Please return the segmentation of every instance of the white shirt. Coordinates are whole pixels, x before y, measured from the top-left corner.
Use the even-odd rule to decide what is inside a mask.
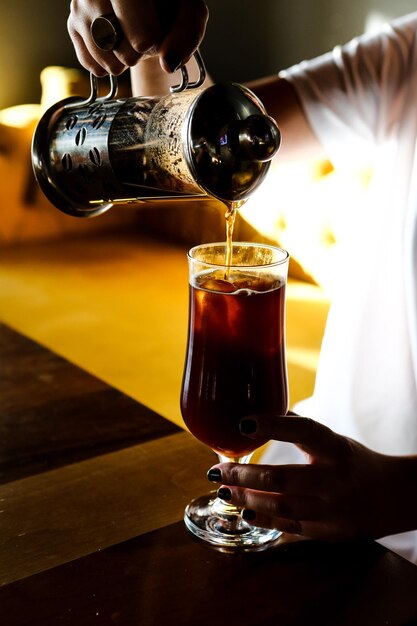
[[[373,449],[388,454],[417,454],[417,142],[417,12],[392,22],[377,34],[363,36],[316,59],[302,63],[281,74],[294,85],[311,126],[336,167],[356,167],[360,161],[372,164],[373,177],[363,204],[344,217],[346,226],[339,250],[338,285],[334,293],[323,340],[313,397],[297,406],[296,411],[325,423],[338,432],[353,438]],[[401,534],[381,542],[417,563],[417,532]],[[271,444],[262,462],[291,462],[289,448],[284,444]]]

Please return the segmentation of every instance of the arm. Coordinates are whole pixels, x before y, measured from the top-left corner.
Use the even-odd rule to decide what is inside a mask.
[[[417,529],[417,456],[394,457],[377,453],[352,440],[335,433],[328,428],[312,420],[294,415],[277,417],[265,416],[241,420],[241,430],[252,438],[275,439],[295,443],[306,455],[307,464],[303,465],[271,466],[255,465],[217,464],[209,473],[209,478],[223,484],[222,494],[234,504],[245,507],[247,519],[260,526],[275,527],[289,533],[301,534],[311,538],[325,540],[348,540],[358,538],[378,538],[411,530]]]

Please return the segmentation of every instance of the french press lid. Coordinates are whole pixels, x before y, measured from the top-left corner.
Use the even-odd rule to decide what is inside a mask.
[[[268,116],[260,100],[248,89],[235,83],[217,83],[204,90],[194,102],[189,114],[188,139],[185,143],[189,165],[198,184],[210,195],[225,201],[238,201],[247,198],[261,182],[269,169],[270,161],[280,146],[280,132],[274,120]]]

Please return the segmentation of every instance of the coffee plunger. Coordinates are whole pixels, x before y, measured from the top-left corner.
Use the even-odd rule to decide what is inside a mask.
[[[280,143],[280,133],[274,120],[268,116],[261,102],[250,90],[236,83],[219,83],[202,89],[207,72],[198,49],[194,55],[200,77],[193,83],[189,82],[187,69],[182,67],[182,83],[170,89],[171,93],[162,97],[135,97],[117,100],[117,78],[110,75],[110,92],[103,97],[97,97],[98,87],[96,76],[90,75],[91,94],[87,99],[72,97],[57,103],[47,110],[37,125],[32,142],[32,162],[35,176],[44,194],[60,210],[73,216],[88,217],[102,213],[115,204],[135,203],[184,198],[212,197],[228,202],[245,200],[264,178]]]

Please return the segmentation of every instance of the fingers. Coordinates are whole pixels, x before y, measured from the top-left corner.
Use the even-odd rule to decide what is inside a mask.
[[[160,51],[161,61],[161,65],[166,72],[173,72],[188,61],[200,44],[204,36],[209,15],[208,9],[205,3],[201,0],[181,0],[173,25],[161,45]]]
[[[95,59],[90,53],[86,45],[82,36],[78,32],[71,30],[71,26],[68,22],[68,30],[71,36],[77,57],[79,62],[83,67],[96,76],[99,77],[105,76],[108,72],[108,70],[95,60]]]
[[[288,519],[272,517],[260,514],[251,509],[243,509],[241,517],[251,524],[263,528],[268,528],[277,529],[288,534],[294,534],[301,535],[305,533],[304,529],[308,528],[308,524],[301,523],[300,521]]]
[[[210,480],[230,486],[243,487],[269,493],[279,493],[313,496],[325,498],[327,494],[341,487],[338,475],[333,472],[329,472],[327,467],[311,465],[263,465],[226,463],[217,465],[209,471],[208,476]]]
[[[211,468],[208,473],[208,477],[211,481],[219,484],[218,497],[242,509],[242,517],[250,523],[260,527],[276,528],[286,533],[299,534],[317,538],[331,538],[337,535],[330,520],[339,508],[338,499],[340,495],[345,493],[344,479],[345,471],[335,471],[328,464],[284,465],[264,465],[229,463],[221,463]]]
[[[162,34],[158,17],[153,0],[72,0],[70,14],[67,23],[68,31],[72,39],[78,60],[85,68],[97,76],[108,74],[119,75],[128,67],[134,65],[145,55],[155,54],[162,39]],[[99,15],[114,14],[118,20],[123,35],[115,50],[109,51],[103,51],[95,44],[90,31],[92,23]]]
[[[67,24],[68,31],[72,40],[78,60],[83,67],[97,76],[103,76],[107,74],[120,75],[125,69],[128,64],[137,62],[138,56],[132,49],[127,40],[123,36],[117,51],[104,51],[97,47],[92,38],[90,30],[93,20],[100,15],[110,14],[114,12],[112,3],[108,0],[98,0],[94,2],[90,0],[72,0],[70,13]]]
[[[251,438],[271,439],[293,443],[314,458],[319,457],[323,460],[334,458],[349,450],[346,439],[325,426],[311,419],[293,414],[289,414],[285,416],[270,416],[262,415],[245,418],[240,423],[241,432]]]
[[[313,496],[296,496],[285,494],[266,493],[237,487],[222,486],[218,491],[218,497],[225,501],[242,508],[256,511],[256,516],[261,516],[264,518],[277,518],[291,520],[313,521],[322,519],[325,506],[321,499]]]
[[[120,24],[129,47],[139,55],[155,53],[157,50],[162,38],[162,33],[158,14],[153,0],[113,0],[112,3],[114,12]]]
[[[161,66],[167,71],[172,72],[188,60],[200,43],[204,35],[208,16],[208,10],[204,0],[177,0],[176,4],[162,2],[161,0],[72,0],[67,26],[79,63],[98,77],[107,74],[119,75],[128,67],[134,66],[142,57],[161,54]],[[104,51],[96,46],[90,33],[91,24],[99,15],[114,14],[118,20],[123,36],[114,51]]]

